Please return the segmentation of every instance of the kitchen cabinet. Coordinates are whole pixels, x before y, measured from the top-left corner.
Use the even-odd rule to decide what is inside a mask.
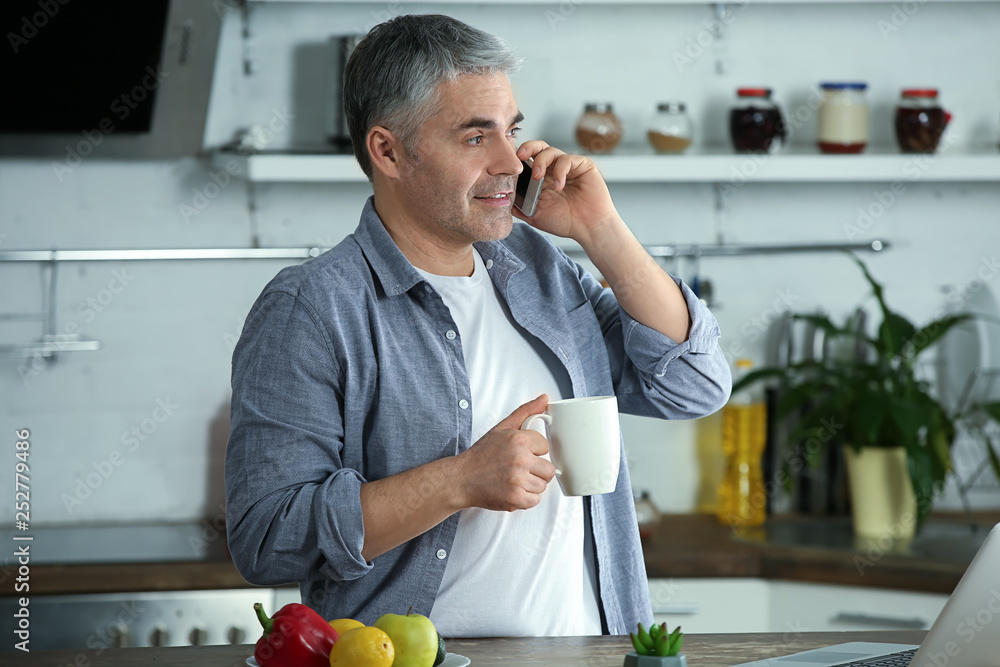
[[[672,578],[668,579],[652,579],[648,582],[655,623],[666,622],[671,629],[679,625],[685,633],[711,633],[764,632],[768,631],[769,582],[762,579],[749,578],[689,579]]]
[[[700,633],[768,632],[827,632],[910,629],[927,630],[948,600],[948,595],[941,594],[891,590],[863,587],[744,578],[721,579],[650,579],[649,586],[655,622],[667,622],[669,627],[682,626],[685,632]]]
[[[769,630],[775,632],[790,630],[810,632],[821,631],[851,631],[905,629],[927,630],[943,608],[949,596],[942,594],[884,590],[872,588],[779,581],[771,581],[769,586],[770,608]]]
[[[300,603],[302,602],[300,593],[298,587],[289,587],[285,587],[275,589],[274,604],[275,609],[279,609],[289,603]]]

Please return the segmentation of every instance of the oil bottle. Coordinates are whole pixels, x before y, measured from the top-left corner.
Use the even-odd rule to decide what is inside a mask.
[[[722,411],[720,410],[707,416],[697,419],[695,423],[696,433],[696,456],[699,472],[699,478],[695,501],[695,512],[716,515],[719,509],[718,494],[721,480],[725,471],[725,463],[722,445]]]
[[[722,412],[722,445],[725,458],[725,472],[719,485],[717,517],[721,523],[733,526],[757,526],[764,522],[766,514],[766,495],[761,465],[766,439],[766,406],[760,386],[753,386],[734,393]],[[734,383],[750,372],[753,366],[752,360],[740,358],[736,362]]]

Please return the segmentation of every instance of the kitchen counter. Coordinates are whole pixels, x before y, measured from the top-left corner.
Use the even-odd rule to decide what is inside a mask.
[[[1000,520],[996,515],[979,516],[975,533],[965,518],[939,515],[929,519],[921,534],[908,544],[893,544],[891,540],[865,540],[854,537],[849,518],[771,517],[762,527],[734,529],[719,524],[712,515],[665,515],[643,544],[648,578],[690,577],[755,577],[817,583],[826,583],[950,594],[993,525]]]
[[[576,667],[621,667],[625,653],[631,650],[631,643],[626,636],[601,636],[597,637],[465,639],[448,641],[448,651],[470,657],[473,666],[486,665]],[[924,636],[924,631],[884,631],[878,632],[822,633],[789,633],[685,635],[684,650],[690,664],[697,667],[724,667],[746,661],[776,657],[796,652],[849,641],[865,641],[918,644]],[[4,665],[86,665],[90,667],[150,666],[165,667],[241,667],[252,653],[253,645],[111,649],[98,655],[96,651],[43,651],[26,654],[17,652],[3,654]]]
[[[689,577],[747,577],[855,585],[950,594],[988,530],[972,533],[966,521],[947,517],[934,517],[913,544],[886,550],[887,543],[867,545],[854,540],[848,518],[772,518],[761,528],[734,530],[718,524],[711,515],[665,515],[643,543],[648,577],[653,578]],[[79,534],[70,546],[61,529],[53,528],[48,538],[41,529],[32,546],[31,587],[32,595],[248,588],[229,558],[222,534],[205,536],[203,526],[169,527],[167,538],[147,527],[116,527],[109,529],[128,541],[148,545],[140,558],[102,555],[82,550]],[[17,568],[9,558],[0,572],[0,595],[12,595]],[[60,554],[88,554],[72,563],[60,561]],[[1000,517],[986,516],[978,518],[982,527],[992,526]],[[102,533],[98,541],[106,545],[112,538]],[[86,528],[90,535],[101,529]]]
[[[235,568],[228,553],[223,526],[214,526],[204,520],[197,523],[79,526],[56,526],[35,528],[30,531],[30,593],[34,595],[244,588],[249,586]],[[0,595],[13,595],[18,566],[15,559],[8,555],[0,569]],[[0,540],[11,545],[15,531],[0,531]]]

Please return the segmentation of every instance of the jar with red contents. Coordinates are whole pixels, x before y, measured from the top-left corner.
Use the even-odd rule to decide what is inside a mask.
[[[730,132],[733,145],[737,152],[767,152],[778,148],[784,140],[786,135],[785,125],[778,106],[771,100],[771,88],[737,88],[737,100],[730,111]]]
[[[905,153],[933,152],[937,149],[941,136],[953,115],[942,108],[938,100],[938,90],[933,88],[911,88],[902,90],[900,99],[895,110],[895,132],[900,149]]]

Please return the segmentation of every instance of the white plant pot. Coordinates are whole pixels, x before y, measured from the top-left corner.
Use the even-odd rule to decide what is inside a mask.
[[[860,537],[896,541],[907,541],[914,536],[917,513],[916,502],[907,465],[906,452],[903,447],[882,448],[876,447],[863,447],[858,454],[849,446],[845,446],[845,457],[847,465],[855,534]]]

